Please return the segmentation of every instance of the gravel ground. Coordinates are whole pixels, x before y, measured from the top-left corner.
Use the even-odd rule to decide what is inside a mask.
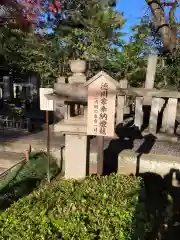
[[[167,155],[180,156],[180,144],[179,142],[175,143],[173,143],[165,141],[164,142],[156,141],[153,146],[151,150],[149,151],[152,153]],[[134,150],[137,150],[143,142],[143,140],[135,140],[134,145]]]
[[[134,142],[125,141],[121,141],[118,139],[105,139],[105,148],[107,148],[111,141],[111,144],[116,151],[121,151],[124,149],[132,149],[136,152],[139,148],[139,152],[146,153],[153,153],[167,155],[180,156],[180,142],[174,143],[176,142],[158,141],[153,142],[151,139],[147,141],[144,137],[144,139],[135,139]],[[8,145],[9,143],[15,146],[16,144],[19,148],[20,143],[23,146],[31,143],[33,145],[37,145],[41,148],[46,146],[46,132],[41,132],[33,134],[18,132],[7,131],[5,132],[0,132],[0,145]],[[58,148],[63,145],[64,145],[64,136],[61,135],[57,136],[52,135],[51,138],[51,146],[54,148]],[[96,138],[95,138],[91,140],[91,151],[96,151],[97,149],[97,142]]]
[[[135,151],[141,150],[138,152],[147,153],[160,154],[165,155],[180,156],[180,144],[179,142],[175,143],[176,142],[159,141],[155,141],[153,145],[151,141],[149,142],[145,142],[145,139],[135,139],[133,143],[133,147],[125,148],[127,149],[131,149]],[[94,138],[92,141],[92,148],[95,152],[96,148],[96,141]],[[116,140],[112,140],[114,141],[116,146],[118,145],[119,149],[121,149],[121,145],[123,145],[120,141],[116,143]],[[105,140],[105,148],[109,146],[110,140]]]

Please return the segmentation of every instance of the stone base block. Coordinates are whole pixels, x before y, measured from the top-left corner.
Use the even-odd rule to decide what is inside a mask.
[[[88,152],[88,141],[87,136],[81,136],[66,134],[65,139],[65,161],[64,168],[65,176],[64,174],[65,179],[82,179],[86,177],[87,173]]]
[[[62,121],[54,125],[54,132],[56,133],[60,132],[64,134],[66,133],[75,134],[79,134],[86,135],[87,133],[87,126],[85,122],[84,123],[76,121],[66,121],[62,120]]]

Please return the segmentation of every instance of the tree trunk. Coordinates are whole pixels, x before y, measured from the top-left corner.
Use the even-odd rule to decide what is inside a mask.
[[[176,47],[176,37],[177,31],[174,14],[177,6],[177,1],[175,1],[172,5],[171,9],[169,13],[169,17],[168,21],[166,20],[165,15],[164,9],[162,5],[161,4],[160,0],[153,1],[149,0],[146,0],[150,8],[154,19],[154,23],[156,27],[158,32],[160,33],[165,52],[172,52]]]

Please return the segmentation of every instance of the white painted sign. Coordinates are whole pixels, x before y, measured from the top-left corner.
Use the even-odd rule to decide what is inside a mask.
[[[88,89],[88,103],[87,124],[87,135],[105,136],[112,137],[114,136],[115,120],[115,111],[116,93],[116,89],[115,80],[111,81],[111,77],[101,74],[93,81],[90,80],[89,86],[87,81]]]
[[[46,96],[44,95],[48,94],[52,94],[53,92],[53,88],[40,88],[40,110],[47,111],[53,111],[54,109],[54,101],[52,100],[48,100]]]

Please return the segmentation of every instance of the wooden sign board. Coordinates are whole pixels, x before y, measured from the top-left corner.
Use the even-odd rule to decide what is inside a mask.
[[[45,111],[53,111],[54,109],[54,101],[52,100],[48,100],[46,96],[44,95],[48,94],[52,94],[53,92],[53,88],[40,88],[40,110]]]
[[[115,114],[116,92],[116,85],[111,81],[103,75],[100,75],[99,77],[90,83],[89,82],[88,89],[88,102],[87,123],[87,135],[105,136],[112,137],[114,136],[115,120]]]

